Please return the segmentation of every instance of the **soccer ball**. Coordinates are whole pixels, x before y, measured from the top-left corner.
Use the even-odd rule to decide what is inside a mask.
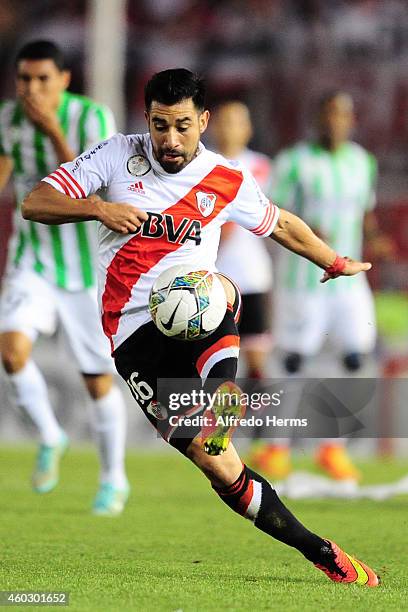
[[[149,311],[156,326],[164,335],[181,340],[198,340],[211,334],[219,326],[225,315],[227,304],[225,292],[221,282],[215,274],[206,270],[193,271],[190,266],[182,265],[176,265],[164,271],[156,280],[150,293],[149,304]]]

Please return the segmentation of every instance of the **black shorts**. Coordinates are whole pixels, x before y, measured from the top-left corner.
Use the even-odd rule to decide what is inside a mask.
[[[113,355],[117,371],[128,385],[137,404],[162,437],[184,454],[192,439],[199,433],[200,428],[178,426],[174,428],[169,421],[170,417],[175,415],[162,402],[158,402],[158,379],[191,379],[193,387],[214,391],[212,387],[212,379],[216,379],[218,385],[220,381],[234,381],[236,376],[239,347],[239,336],[236,322],[237,310],[239,302],[237,298],[233,307],[229,306],[223,320],[217,329],[209,336],[200,340],[188,342],[172,339],[162,334],[151,321],[139,328],[115,350]],[[181,417],[187,410],[175,412]],[[200,412],[205,409],[202,405]]]
[[[239,331],[241,336],[263,334],[270,331],[270,316],[271,302],[269,293],[256,293],[252,294],[242,294],[242,313],[239,325]]]

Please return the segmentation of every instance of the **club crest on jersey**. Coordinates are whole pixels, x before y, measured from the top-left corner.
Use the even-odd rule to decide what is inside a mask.
[[[199,191],[200,192],[196,192],[197,205],[199,211],[204,217],[208,217],[213,212],[215,205],[217,197],[214,193],[207,193]]]
[[[127,169],[130,174],[134,176],[143,176],[148,173],[151,168],[151,165],[148,159],[142,155],[132,155],[127,161]]]

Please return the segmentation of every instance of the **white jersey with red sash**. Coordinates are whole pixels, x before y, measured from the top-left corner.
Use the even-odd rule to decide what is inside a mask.
[[[149,293],[154,281],[162,271],[176,264],[188,264],[193,270],[204,269],[214,271],[221,227],[225,222],[234,221],[259,236],[271,235],[279,216],[279,209],[269,202],[250,173],[238,164],[208,150],[201,144],[197,156],[182,170],[175,174],[166,173],[153,156],[150,134],[126,136],[119,134],[87,151],[71,162],[65,163],[43,180],[61,192],[78,199],[86,197],[102,188],[106,188],[108,201],[131,204],[149,213],[149,218],[136,233],[124,235],[110,230],[100,223],[99,230],[99,268],[98,272],[99,298],[103,327],[114,350],[139,327],[150,320],[148,309]]]

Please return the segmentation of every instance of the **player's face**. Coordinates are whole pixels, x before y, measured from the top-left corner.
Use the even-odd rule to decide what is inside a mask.
[[[44,106],[44,109],[57,108],[60,102],[61,93],[68,87],[70,79],[70,73],[64,70],[60,71],[52,59],[41,59],[39,60],[22,60],[17,64],[16,85],[16,89],[17,97],[23,101],[27,99]]]
[[[321,135],[334,141],[341,142],[348,140],[355,124],[355,118],[352,99],[348,94],[340,94],[325,104],[321,111],[319,124]]]
[[[212,116],[211,129],[217,148],[222,151],[225,149],[235,149],[239,151],[246,147],[252,135],[252,127],[248,108],[243,104],[239,102],[232,102],[221,105]]]
[[[207,126],[209,117],[209,111],[200,112],[195,106],[191,98],[169,106],[153,101],[149,112],[145,113],[149,128],[155,157],[166,172],[173,174],[178,172],[188,165],[197,154],[200,138]]]

